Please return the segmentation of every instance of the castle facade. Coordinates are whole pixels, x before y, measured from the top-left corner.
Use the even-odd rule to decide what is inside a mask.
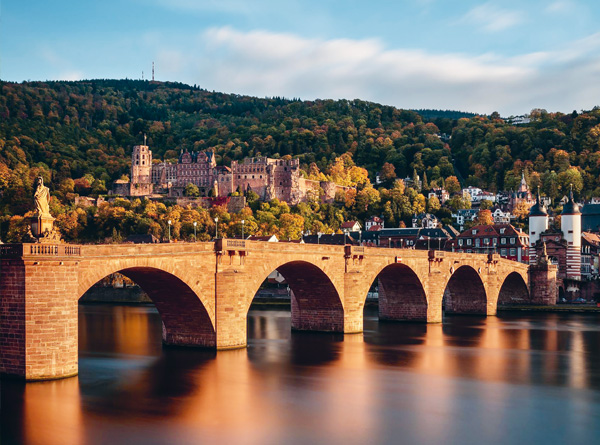
[[[326,202],[333,201],[337,192],[345,192],[348,188],[330,182],[309,180],[302,177],[298,159],[275,159],[264,157],[245,158],[241,161],[232,161],[231,168],[217,165],[212,151],[196,152],[182,151],[176,163],[165,162],[153,163],[151,150],[145,145],[133,146],[131,173],[131,181],[116,181],[112,191],[116,194],[126,196],[147,196],[155,194],[166,195],[170,197],[183,197],[187,186],[192,183],[200,189],[200,196],[226,197],[237,191],[245,193],[251,190],[258,195],[261,200],[268,201],[275,198],[290,204],[296,204],[312,196]]]

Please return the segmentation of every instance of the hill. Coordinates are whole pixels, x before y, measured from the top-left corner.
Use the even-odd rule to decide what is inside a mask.
[[[531,187],[541,186],[543,193],[555,198],[565,193],[572,183],[577,194],[586,197],[600,194],[600,108],[581,113],[564,114],[533,110],[529,124],[515,126],[507,123],[495,113],[486,117],[461,112],[430,110],[410,111],[358,100],[327,100],[303,101],[278,98],[259,98],[206,91],[196,86],[125,79],[53,82],[0,83],[0,209],[8,216],[29,211],[33,179],[41,173],[56,195],[66,204],[69,190],[82,194],[102,194],[114,180],[128,173],[131,148],[147,135],[156,160],[176,158],[180,150],[214,150],[218,164],[228,165],[232,160],[260,154],[275,157],[289,155],[299,158],[303,169],[308,172],[312,163],[324,172],[344,153],[349,153],[356,164],[367,169],[372,183],[386,161],[394,166],[396,177],[412,176],[415,170],[431,184],[439,184],[457,171],[465,178],[463,185],[474,185],[491,190],[515,189],[523,171]],[[441,133],[452,134],[449,144],[440,137]]]

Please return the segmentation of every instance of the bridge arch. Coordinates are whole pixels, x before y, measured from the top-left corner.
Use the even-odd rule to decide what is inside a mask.
[[[302,330],[344,332],[344,308],[342,299],[331,278],[318,266],[308,261],[302,260],[294,260],[281,263],[273,267],[267,274],[259,275],[250,287],[250,291],[246,309],[247,314],[254,297],[258,291],[260,286],[275,269],[283,276],[291,291],[291,307],[292,329]]]
[[[530,303],[531,301],[527,284],[522,275],[517,272],[510,272],[505,278],[500,289],[498,299],[498,305],[526,303]]]
[[[444,311],[448,313],[469,314],[487,314],[487,294],[486,289],[478,271],[469,265],[464,265],[454,270],[447,283],[445,288],[443,300]]]
[[[404,264],[395,263],[387,266],[382,269],[377,276],[378,284],[379,318],[383,320],[394,320],[427,321],[427,315],[428,303],[425,291],[420,279],[414,271],[408,266]]]
[[[103,278],[114,273],[120,273],[135,282],[148,296],[152,300],[160,315],[163,327],[162,337],[165,344],[170,345],[202,347],[216,347],[216,332],[214,324],[214,315],[207,310],[211,295],[200,295],[185,278],[180,276],[173,270],[168,271],[156,266],[131,264],[131,265],[118,264],[95,269],[85,275],[79,284],[77,299],[81,298],[88,289]]]

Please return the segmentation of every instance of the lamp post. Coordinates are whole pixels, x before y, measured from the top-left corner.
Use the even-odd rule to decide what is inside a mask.
[[[168,241],[170,244],[171,240],[171,234],[170,230],[172,222],[169,218],[168,223]]]
[[[215,224],[215,239],[219,238],[218,237],[218,217],[216,217],[214,218]]]
[[[317,244],[320,244],[320,238],[322,234],[321,232],[317,232]]]
[[[388,247],[391,248],[391,237],[389,237],[388,240]]]
[[[242,241],[244,238],[244,228],[245,220],[242,219],[241,221],[242,227]]]
[[[193,222],[194,230],[194,240],[196,243],[197,239],[196,234],[197,222],[195,221]]]

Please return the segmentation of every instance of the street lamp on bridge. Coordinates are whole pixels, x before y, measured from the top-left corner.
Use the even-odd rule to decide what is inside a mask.
[[[194,240],[196,243],[197,239],[196,234],[197,222],[195,221],[193,222],[194,230]]]
[[[171,229],[170,231],[172,222],[169,218],[168,223],[168,241],[170,244],[171,240]]]
[[[242,241],[244,238],[244,228],[245,220],[243,219],[241,220],[242,230]]]
[[[215,239],[218,239],[218,217],[216,217],[214,218],[215,224]]]

